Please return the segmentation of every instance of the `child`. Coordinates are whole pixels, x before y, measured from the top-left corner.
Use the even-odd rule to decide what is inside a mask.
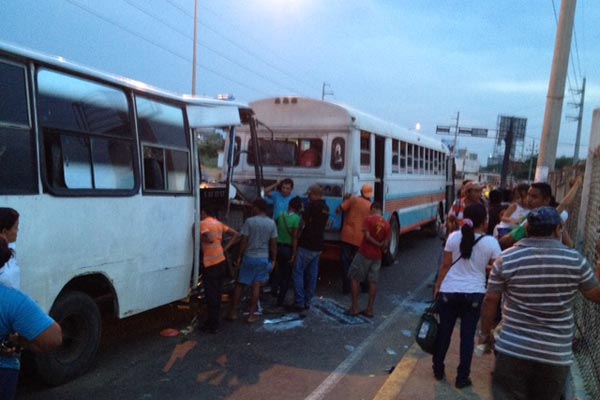
[[[526,217],[529,211],[527,203],[527,193],[529,188],[529,184],[520,184],[514,189],[513,196],[513,201],[509,207],[502,213],[501,222],[494,229],[494,237],[501,237],[512,230],[515,227]]]

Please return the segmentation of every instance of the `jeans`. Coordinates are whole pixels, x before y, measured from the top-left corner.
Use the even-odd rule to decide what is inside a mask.
[[[292,275],[292,266],[290,263],[290,259],[292,255],[292,247],[284,244],[278,244],[277,259],[277,266],[275,278],[276,286],[278,291],[277,302],[278,305],[283,305],[290,283]]]
[[[350,289],[350,279],[348,276],[349,269],[352,262],[358,250],[358,247],[351,244],[345,242],[341,242],[341,256],[342,272],[343,292],[348,293]]]
[[[478,321],[480,316],[480,312],[484,293],[445,293],[441,292],[437,300],[440,318],[440,324],[435,346],[433,357],[433,369],[436,374],[443,374],[444,370],[444,360],[450,344],[452,335],[457,318],[461,318],[460,329],[460,362],[457,371],[457,381],[463,381],[469,378],[474,346],[474,340]]]
[[[569,366],[561,366],[541,363],[530,360],[521,359],[497,352],[494,374],[492,381],[492,392],[494,400],[523,400],[532,399],[559,400],[564,390],[565,383],[569,372]]]
[[[314,251],[299,247],[298,248],[293,273],[293,277],[295,293],[295,299],[294,304],[299,307],[309,308],[310,306],[311,298],[315,295],[321,251]]]
[[[0,368],[0,399],[13,400],[16,396],[17,387],[19,375],[19,370],[16,369]]]
[[[205,291],[205,297],[207,305],[208,315],[205,325],[208,327],[216,329],[219,327],[221,304],[222,288],[223,280],[226,273],[227,262],[225,261],[210,267],[205,267],[203,271],[203,280]]]

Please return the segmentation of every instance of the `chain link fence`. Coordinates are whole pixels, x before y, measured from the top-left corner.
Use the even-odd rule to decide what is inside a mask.
[[[594,267],[598,257],[596,246],[600,224],[600,109],[596,109],[594,113],[589,150],[585,164],[566,168],[560,171],[553,172],[549,177],[549,181],[559,202],[569,189],[576,177],[583,176],[583,184],[574,200],[568,208],[569,214],[567,229],[581,252]],[[600,399],[600,342],[597,338],[600,331],[600,305],[587,301],[582,295],[578,295],[574,303],[575,333],[573,348],[581,377],[587,394],[592,399]]]

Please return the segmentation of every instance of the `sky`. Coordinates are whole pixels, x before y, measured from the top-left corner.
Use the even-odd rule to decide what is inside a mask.
[[[410,129],[420,124],[420,134],[449,140],[453,138],[435,134],[437,125],[455,125],[458,114],[460,127],[490,128],[489,136],[493,138],[499,114],[527,118],[527,131],[523,151],[527,154],[539,152],[557,26],[556,17],[560,10],[560,0],[233,0],[198,0],[197,94],[212,97],[221,94],[232,94],[237,101],[248,102],[269,97],[290,95],[321,98],[325,84],[326,99],[348,105]],[[0,41],[25,47],[110,73],[134,79],[175,93],[188,94],[192,92],[192,73],[194,14],[194,0],[0,0]],[[567,117],[576,117],[579,110],[568,103],[579,103],[583,76],[587,78],[579,158],[586,158],[593,110],[600,106],[600,4],[591,0],[578,0],[557,156],[573,156],[577,125]],[[483,166],[494,149],[494,140],[458,137],[458,146],[475,152]]]

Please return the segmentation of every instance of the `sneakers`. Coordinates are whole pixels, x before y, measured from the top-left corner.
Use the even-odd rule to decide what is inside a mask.
[[[457,378],[455,383],[455,387],[459,389],[465,388],[471,386],[472,386],[472,382],[470,378],[468,377],[464,379],[459,379]]]

